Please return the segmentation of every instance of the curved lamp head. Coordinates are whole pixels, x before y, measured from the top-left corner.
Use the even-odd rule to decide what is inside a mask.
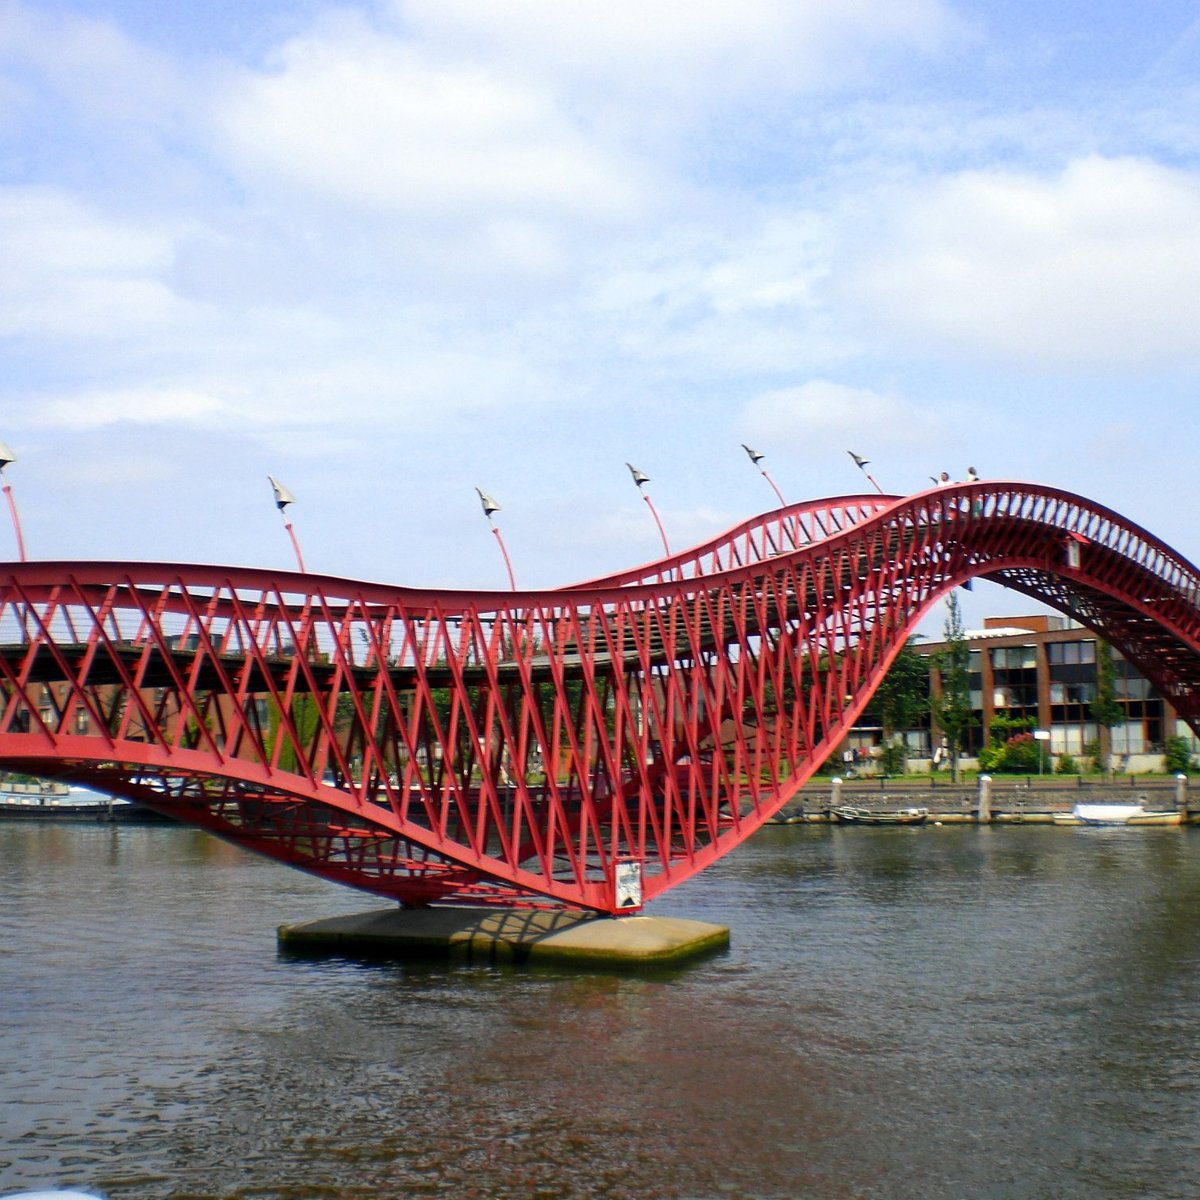
[[[852,451],[848,451],[848,453],[853,460],[856,466],[860,468],[865,468],[865,466],[869,465],[869,461],[862,457]]]
[[[273,477],[268,474],[268,479],[273,489],[275,504],[282,513],[288,505],[295,502],[295,498],[293,494]]]
[[[494,513],[501,510],[501,507],[495,499],[477,487],[475,489],[479,496],[484,515],[490,520]]]
[[[743,443],[742,446],[752,462],[755,466],[765,457],[762,453],[754,449]]]
[[[8,465],[13,462],[17,461],[15,454],[11,451],[5,443],[0,442],[0,473]]]
[[[642,485],[650,481],[650,477],[646,475],[627,461],[626,465],[630,472],[636,486],[640,489]]]

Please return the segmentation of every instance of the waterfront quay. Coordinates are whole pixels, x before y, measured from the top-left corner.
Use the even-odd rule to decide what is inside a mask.
[[[898,813],[910,808],[927,808],[930,820],[946,823],[1054,823],[1056,814],[1065,816],[1077,804],[1140,804],[1151,812],[1179,812],[1181,823],[1200,824],[1200,786],[1183,777],[1131,775],[1105,779],[1079,776],[1064,778],[1045,777],[990,779],[986,775],[957,783],[916,777],[842,779],[838,777],[813,779],[803,788],[798,798],[786,805],[771,823],[780,824],[831,822],[835,809],[845,806],[885,813]]]

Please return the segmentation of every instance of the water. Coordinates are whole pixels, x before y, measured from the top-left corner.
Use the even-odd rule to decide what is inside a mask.
[[[652,910],[723,922],[734,934],[728,954],[652,977],[486,966],[372,964],[280,958],[274,946],[277,923],[375,907],[373,899],[337,889],[181,828],[0,825],[0,1193],[47,1185],[84,1187],[116,1200],[169,1197],[721,1198],[1195,1197],[1200,1187],[1200,830],[772,828]]]

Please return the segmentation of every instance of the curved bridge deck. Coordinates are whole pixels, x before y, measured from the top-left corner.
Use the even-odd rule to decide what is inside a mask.
[[[707,544],[628,572],[538,593],[432,592],[311,575],[176,564],[30,562],[0,567],[0,766],[87,783],[148,805],[301,868],[412,905],[446,902],[571,905],[609,912],[632,910],[726,854],[785,805],[844,736],[920,619],[944,593],[974,577],[989,578],[1067,611],[1123,651],[1193,724],[1200,715],[1200,576],[1192,565],[1135,525],[1079,497],[1032,485],[984,483],[939,488],[911,497],[852,496],[790,506],[743,524]]]

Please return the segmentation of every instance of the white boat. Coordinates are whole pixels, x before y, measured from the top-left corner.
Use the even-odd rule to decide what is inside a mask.
[[[77,785],[68,787],[50,787],[43,790],[25,789],[0,789],[0,819],[19,820],[128,821],[139,822],[167,820],[158,814],[126,800]]]
[[[1056,824],[1101,826],[1176,825],[1181,823],[1181,813],[1173,810],[1157,811],[1147,810],[1143,804],[1081,803],[1074,805],[1070,813],[1056,813],[1053,818]]]

